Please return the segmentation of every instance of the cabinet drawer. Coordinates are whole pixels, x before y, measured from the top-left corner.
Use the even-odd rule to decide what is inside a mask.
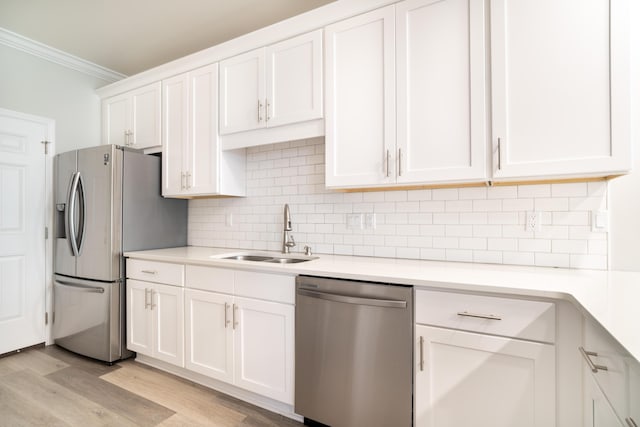
[[[184,265],[179,264],[133,259],[127,259],[126,267],[127,269],[126,273],[128,278],[177,286],[184,286]]]
[[[188,265],[186,267],[186,287],[222,293],[233,294],[234,290],[234,270],[211,267]]]
[[[526,300],[432,291],[418,290],[416,294],[416,323],[490,334],[551,343],[555,343],[555,304],[548,302],[530,301]]]
[[[295,304],[295,277],[274,274],[240,271],[236,271],[235,276],[235,295],[286,303],[291,304]]]

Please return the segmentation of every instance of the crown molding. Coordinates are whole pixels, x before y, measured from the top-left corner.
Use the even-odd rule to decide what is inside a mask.
[[[65,52],[28,38],[0,27],[0,43],[10,47],[30,54],[40,58],[103,80],[109,83],[112,83],[126,78],[127,76],[117,72],[85,60]]]

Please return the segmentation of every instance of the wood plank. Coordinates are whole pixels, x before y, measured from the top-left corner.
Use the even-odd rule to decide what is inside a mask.
[[[2,379],[2,385],[18,395],[37,410],[44,410],[49,412],[51,416],[61,420],[70,425],[81,426],[94,426],[135,427],[134,423],[123,417],[118,415],[72,391],[49,380],[35,373],[28,368],[21,371],[6,375]]]
[[[110,366],[104,362],[99,361],[73,353],[56,345],[51,345],[37,351],[64,362],[71,366],[81,369],[96,376],[100,376],[119,368],[117,364]]]
[[[204,427],[211,426],[211,424],[206,424],[193,420],[182,414],[177,413],[172,416],[168,418],[156,427]]]
[[[14,371],[20,371],[25,369],[29,369],[38,374],[44,376],[69,366],[68,364],[56,358],[50,356],[38,350],[30,350],[30,351],[18,353],[0,359],[0,363],[4,365],[5,367]]]
[[[154,426],[172,416],[175,412],[99,378],[83,370],[72,366],[58,371],[47,376],[46,378],[78,394],[127,419],[140,426]]]
[[[189,419],[206,425],[225,426],[237,426],[245,419],[245,415],[224,405],[222,401],[217,397],[218,393],[206,388],[174,376],[132,361],[121,362],[121,368],[103,376],[101,378],[123,388],[155,402],[185,416]]]
[[[33,404],[30,399],[26,399],[21,395],[14,392],[0,382],[0,425],[16,427],[35,427],[39,426],[54,427],[65,427],[69,425],[52,415],[49,410]]]

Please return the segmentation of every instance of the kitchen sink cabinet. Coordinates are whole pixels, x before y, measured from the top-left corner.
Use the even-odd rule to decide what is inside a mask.
[[[294,314],[293,297],[294,277],[187,265],[185,302],[186,368],[204,375],[288,404],[293,404],[294,334]]]
[[[161,83],[157,82],[122,94],[107,98],[102,101],[102,140],[104,144],[114,144],[139,149],[161,147]]]
[[[220,62],[220,134],[223,135],[307,121],[322,118],[322,30],[317,30],[279,43],[253,50]]]
[[[415,425],[437,427],[472,425],[484,427],[508,427],[512,426],[551,427],[556,425],[556,334],[555,304],[547,302],[444,292],[417,290],[416,294],[415,395]]]
[[[585,319],[584,336],[584,346],[581,350],[584,366],[584,380],[585,386],[584,393],[585,426],[625,425],[625,427],[636,427],[640,421],[640,364],[632,357],[599,326],[595,324],[589,319]],[[602,420],[614,419],[618,420],[618,424],[609,424]]]
[[[177,366],[184,367],[183,300],[183,289],[180,287],[128,279],[126,284],[127,288],[127,348]]]
[[[630,57],[630,31],[629,0],[600,0],[585,2],[578,0],[528,0],[515,2],[491,0],[491,68],[493,161],[493,176],[495,180],[568,177],[607,176],[626,172],[631,168]]]
[[[486,119],[485,94],[484,3],[480,1],[447,0],[439,2],[428,0],[409,0],[330,25],[325,28],[326,68],[326,181],[327,187],[373,187],[405,184],[486,181]]]
[[[212,64],[162,81],[163,116],[162,125],[163,159],[162,184],[162,195],[166,197],[189,197],[209,195],[222,195],[241,196],[245,195],[244,176],[244,163],[245,155],[243,150],[221,151],[218,133],[218,64]]]

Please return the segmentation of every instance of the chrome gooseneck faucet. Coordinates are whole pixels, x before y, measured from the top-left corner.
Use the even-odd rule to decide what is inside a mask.
[[[296,245],[295,241],[293,237],[290,233],[292,230],[291,219],[289,205],[285,203],[284,210],[284,221],[283,240],[282,253],[290,253],[290,249]]]

